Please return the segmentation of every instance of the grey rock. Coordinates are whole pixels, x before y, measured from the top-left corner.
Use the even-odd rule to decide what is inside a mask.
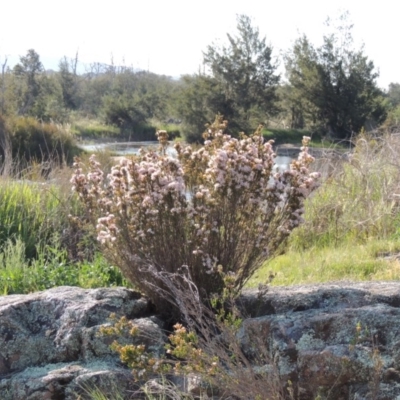
[[[143,343],[156,354],[161,354],[164,350],[165,335],[162,328],[162,322],[152,315],[149,302],[139,294],[126,288],[115,288],[86,290],[74,287],[60,287],[43,292],[23,295],[15,295],[0,297],[0,399],[72,399],[77,398],[74,394],[84,382],[96,385],[99,380],[105,388],[113,386],[125,387],[127,382],[132,381],[130,372],[122,366],[116,354],[111,351],[110,345],[114,338],[98,335],[101,326],[108,326],[110,314],[115,313],[117,317],[124,316],[135,321],[142,333],[134,338],[125,337],[126,343]]]
[[[359,283],[337,282],[328,284],[287,287],[272,287],[261,297],[257,290],[247,290],[239,300],[239,304],[245,314],[249,316],[244,322],[239,337],[247,354],[259,365],[267,364],[274,360],[278,367],[282,383],[290,381],[296,385],[299,398],[312,399],[324,392],[329,398],[348,399],[400,399],[400,282],[365,282]],[[268,349],[269,360],[259,359],[260,347]]]
[[[262,379],[271,380],[271,374],[277,370],[282,387],[287,388],[290,380],[296,398],[301,400],[316,399],[372,399],[385,400],[400,399],[400,282],[338,282],[328,284],[287,287],[272,287],[265,293],[247,289],[237,301],[246,317],[238,334],[243,349]],[[0,297],[0,399],[9,400],[59,400],[86,399],[85,388],[98,388],[106,393],[114,393],[117,389],[126,394],[126,398],[140,398],[130,372],[109,349],[113,337],[102,337],[97,334],[101,326],[106,326],[111,312],[135,321],[142,333],[133,339],[125,337],[126,343],[143,343],[154,353],[163,354],[165,338],[163,322],[154,316],[148,301],[132,290],[120,288],[86,290],[70,287],[61,287],[40,293]],[[189,377],[185,379],[175,378],[176,385],[187,392],[189,385],[193,395],[201,386],[197,380]],[[153,380],[153,387],[160,380]]]

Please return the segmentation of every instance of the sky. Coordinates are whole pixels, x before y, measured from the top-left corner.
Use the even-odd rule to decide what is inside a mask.
[[[45,68],[57,70],[59,60],[65,56],[72,59],[77,53],[81,72],[94,62],[129,66],[175,77],[198,72],[202,62],[202,52],[213,43],[225,44],[227,33],[235,34],[237,14],[245,14],[252,18],[253,26],[259,28],[260,34],[273,48],[273,55],[280,64],[279,70],[284,78],[282,54],[292,47],[295,40],[304,33],[314,45],[321,45],[327,17],[336,18],[345,11],[349,12],[351,21],[354,25],[352,32],[357,48],[364,44],[364,52],[374,63],[381,76],[377,80],[380,87],[386,89],[391,82],[400,82],[400,55],[398,51],[400,3],[392,0],[381,0],[377,3],[357,0],[337,0],[328,2],[324,0],[185,0],[78,0],[2,0],[0,27],[0,65],[8,58],[8,65],[14,65],[31,47],[38,53]]]

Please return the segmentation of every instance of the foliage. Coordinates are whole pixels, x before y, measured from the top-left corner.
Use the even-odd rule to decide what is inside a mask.
[[[303,120],[307,120],[307,125],[321,128],[335,138],[346,139],[359,132],[368,120],[378,124],[384,120],[386,110],[383,101],[382,92],[377,88],[376,79],[378,75],[373,64],[364,54],[363,49],[353,50],[351,32],[352,25],[346,25],[347,14],[341,17],[342,25],[334,33],[324,36],[323,43],[320,47],[314,47],[305,35],[297,39],[292,49],[286,56],[286,68],[291,87],[287,93],[290,97],[290,106],[292,117],[292,127],[297,127],[296,121],[300,121],[300,128]]]
[[[224,102],[231,108],[231,113],[218,109],[230,121],[233,132],[248,131],[254,128],[259,124],[264,122],[267,114],[273,114],[277,111],[275,103],[277,99],[275,92],[280,79],[276,72],[277,67],[272,60],[272,47],[266,45],[266,38],[259,38],[259,30],[251,25],[251,19],[245,15],[237,15],[237,36],[227,35],[229,43],[228,47],[218,48],[215,44],[208,46],[207,51],[203,53],[205,65],[209,66],[213,77],[220,85],[224,98]]]
[[[227,44],[219,46],[213,43],[203,52],[204,64],[197,74],[187,75],[177,79],[144,71],[138,71],[131,67],[95,62],[85,67],[85,72],[79,73],[82,69],[77,55],[72,59],[64,57],[59,61],[58,71],[45,70],[38,53],[33,49],[28,50],[13,69],[7,68],[7,57],[1,66],[0,85],[0,108],[2,117],[30,116],[46,122],[71,123],[75,115],[96,122],[96,128],[83,131],[84,136],[132,140],[151,140],[156,129],[166,129],[163,125],[169,121],[180,121],[175,134],[182,133],[188,143],[201,143],[205,125],[213,120],[216,110],[230,120],[229,133],[236,137],[241,131],[250,132],[260,123],[277,128],[304,129],[342,139],[358,133],[362,126],[370,128],[383,122],[387,111],[388,116],[383,129],[393,131],[398,127],[398,84],[392,82],[386,95],[377,88],[375,80],[377,76],[373,63],[364,55],[363,48],[356,50],[352,49],[351,27],[346,26],[346,18],[333,34],[325,36],[323,46],[315,47],[304,37],[298,39],[286,58],[289,82],[279,85],[280,78],[276,72],[277,66],[272,57],[272,50],[248,16],[238,15],[237,20],[237,31],[227,33]],[[81,126],[73,129],[82,132]]]
[[[213,120],[215,116],[215,110],[219,110],[222,115],[232,115],[233,110],[230,104],[226,99],[222,87],[215,78],[203,75],[186,75],[182,77],[182,86],[180,87],[179,94],[177,101],[179,109],[179,114],[183,121],[183,135],[187,143],[203,143],[203,133],[208,122]]]
[[[126,129],[130,127],[133,128],[138,124],[145,122],[145,114],[143,110],[141,110],[140,104],[135,104],[135,102],[130,96],[126,95],[122,95],[118,97],[108,96],[103,99],[104,103],[105,122],[109,124],[117,126],[123,129]]]
[[[400,83],[390,83],[387,95],[390,102],[393,107],[400,106]]]
[[[53,120],[59,122],[63,122],[66,118],[66,111],[62,103],[62,90],[58,81],[45,73],[39,54],[30,48],[25,56],[20,56],[20,62],[13,68],[12,72],[7,71],[7,74],[3,74],[3,83],[7,87],[3,86],[3,101],[7,105],[2,109],[10,115],[15,114],[21,116],[32,116],[47,121]]]
[[[260,128],[250,137],[243,136],[238,140],[222,133],[227,123],[219,116],[209,128],[204,146],[197,150],[176,144],[177,159],[153,152],[142,152],[138,158],[122,159],[106,179],[98,162],[92,157],[88,174],[84,174],[82,165],[77,161],[72,180],[74,187],[97,226],[99,240],[107,257],[120,267],[125,277],[152,299],[162,313],[180,313],[164,302],[171,296],[173,285],[188,276],[200,290],[200,297],[205,301],[214,293],[221,293],[225,287],[221,274],[233,273],[235,277],[234,286],[238,291],[265,259],[274,255],[290,233],[301,221],[304,200],[316,186],[317,173],[309,173],[308,168],[313,159],[304,148],[297,160],[293,162],[289,171],[273,172],[275,155],[270,142],[264,143]]]
[[[19,236],[14,239],[7,239],[0,249],[0,295],[19,294],[25,294],[48,289],[59,286],[79,286],[85,288],[119,286],[129,284],[123,278],[118,269],[110,265],[99,255],[91,262],[81,262],[74,265],[69,263],[66,250],[62,248],[57,237],[53,237],[53,243],[38,242],[36,253],[36,258],[27,259],[25,243]]]
[[[42,186],[39,184],[6,180],[2,180],[0,184],[0,243],[4,243],[9,239],[19,237],[25,246],[27,258],[32,258],[36,253],[36,244],[42,241],[45,242],[56,232],[60,232],[63,224],[67,225],[67,219],[64,215],[64,222],[60,210],[60,203],[57,194],[57,188],[50,186]]]
[[[400,128],[400,105],[397,105],[397,106],[390,109],[389,111],[386,119],[382,125],[381,128],[384,132],[389,132],[398,133]]]
[[[400,83],[392,83],[389,85],[389,89],[386,96],[386,100],[389,104],[388,107],[389,109],[387,117],[381,127],[384,131],[389,132],[399,132],[400,122]]]
[[[20,56],[20,63],[15,66],[13,71],[16,78],[16,89],[19,93],[18,97],[20,101],[18,107],[18,114],[23,115],[27,113],[32,109],[40,94],[40,81],[39,77],[43,70],[44,69],[39,56],[33,49],[29,49],[26,56]]]
[[[102,94],[102,112],[106,123],[119,127],[122,135],[126,136],[129,134],[131,140],[152,140],[155,132],[155,127],[149,126],[148,121],[155,118],[159,120],[165,118],[170,108],[168,102],[171,96],[173,84],[167,77],[160,76],[142,71],[138,73],[126,68],[118,71],[113,69],[109,72],[111,81],[108,91]]]
[[[33,161],[40,162],[52,162],[59,165],[65,163],[70,163],[74,157],[81,152],[76,145],[71,134],[60,125],[53,123],[47,123],[41,122],[32,117],[8,117],[5,122],[4,128],[5,130],[4,134],[8,137],[11,148],[13,160],[18,160],[21,164]]]

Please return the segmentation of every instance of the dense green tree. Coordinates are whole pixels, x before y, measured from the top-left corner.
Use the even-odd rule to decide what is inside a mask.
[[[374,64],[364,55],[363,48],[354,51],[352,44],[351,25],[346,25],[346,16],[341,19],[345,24],[332,34],[323,37],[323,44],[319,47],[314,47],[304,35],[296,41],[292,49],[286,56],[286,65],[287,73],[292,90],[289,94],[292,127],[298,127],[299,121],[306,120],[307,126],[320,128],[326,133],[336,138],[347,139],[360,131],[368,121],[379,123],[384,119],[386,110],[383,102],[382,92],[378,87],[376,81],[378,74],[375,70]]]
[[[247,131],[257,126],[260,122],[264,122],[266,116],[276,113],[276,90],[280,77],[276,72],[277,66],[272,59],[272,47],[267,45],[265,37],[261,39],[258,28],[252,26],[251,19],[245,15],[237,15],[237,35],[227,34],[229,45],[220,47],[214,44],[210,45],[204,53],[204,64],[210,68],[211,74],[222,90],[226,102],[232,110],[233,115],[225,115],[230,122],[230,126]],[[214,110],[214,112],[222,112],[222,110]]]
[[[143,130],[143,125],[153,119],[160,121],[167,117],[169,109],[170,92],[172,91],[174,84],[170,78],[143,71],[134,71],[128,68],[124,68],[119,70],[114,70],[113,75],[109,77],[112,81],[107,94],[103,95],[103,104],[102,108],[106,122],[117,126],[124,130],[132,130],[133,134],[137,133],[140,124]]]
[[[179,112],[179,116],[183,121],[183,135],[188,142],[195,142],[199,143],[203,140],[202,135],[206,128],[206,124],[215,119],[216,112],[221,113],[227,119],[234,114],[232,102],[226,99],[223,88],[215,78],[208,76],[199,74],[197,75],[186,75],[181,78],[181,86],[179,91],[179,95],[176,101]]]
[[[117,126],[123,129],[128,129],[146,121],[146,116],[140,104],[136,103],[132,97],[125,94],[117,96],[108,95],[103,97],[104,104],[105,122],[109,124]]]

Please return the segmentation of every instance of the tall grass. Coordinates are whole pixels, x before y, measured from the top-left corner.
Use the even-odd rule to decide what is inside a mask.
[[[53,185],[41,184],[28,181],[14,181],[10,179],[2,179],[0,182],[0,243],[5,243],[8,239],[18,237],[24,244],[26,252],[26,256],[30,258],[35,256],[37,244],[42,241],[46,241],[56,232],[60,232],[67,222],[67,215],[63,212],[58,187]]]
[[[334,247],[350,241],[357,243],[363,243],[370,238],[381,239],[388,239],[400,229],[400,160],[398,156],[400,149],[400,136],[393,135],[375,138],[362,136],[357,140],[355,149],[349,161],[336,164],[335,170],[331,171],[322,185],[307,201],[305,207],[304,224],[294,231],[290,240],[292,248],[301,249],[316,247]]]

